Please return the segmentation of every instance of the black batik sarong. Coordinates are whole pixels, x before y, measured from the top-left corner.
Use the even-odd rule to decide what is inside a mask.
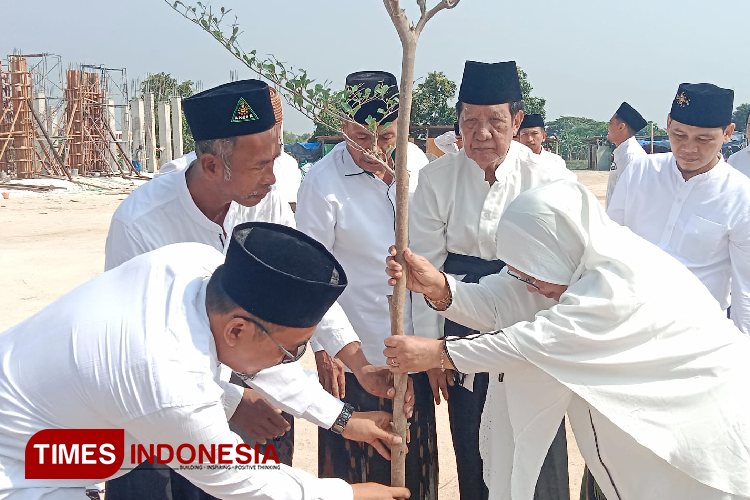
[[[414,415],[410,420],[410,440],[406,457],[406,486],[410,491],[412,500],[437,500],[438,469],[437,446],[434,406],[431,389],[425,373],[410,375],[414,387],[415,399]],[[391,463],[380,456],[369,444],[350,441],[328,430],[319,429],[318,452],[318,465],[319,477],[340,478],[350,483],[371,482],[390,484],[391,478]],[[353,405],[356,411],[383,411],[392,412],[392,401],[376,397],[366,392],[352,373],[346,373],[346,397],[341,400]]]

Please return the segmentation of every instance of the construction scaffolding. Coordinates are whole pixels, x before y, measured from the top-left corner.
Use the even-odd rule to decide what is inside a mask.
[[[124,68],[108,68],[101,66],[81,65],[79,69],[69,69],[66,73],[65,100],[66,108],[66,126],[63,136],[67,139],[68,151],[66,158],[66,167],[78,170],[79,175],[87,175],[92,173],[107,174],[117,173],[127,166],[131,170],[129,147],[125,143],[115,132],[116,115],[114,110],[127,106],[128,99],[127,88],[127,76]],[[117,89],[119,100],[122,104],[115,104],[113,89]],[[111,76],[120,73],[120,83]]]
[[[31,74],[28,70],[26,58],[13,55],[8,57],[8,72],[0,71],[0,84],[2,88],[0,95],[0,104],[2,108],[2,114],[0,118],[0,169],[18,178],[30,178],[34,176],[34,131],[29,103],[32,95]]]
[[[134,171],[130,158],[127,75],[124,68],[108,68],[101,66],[84,65],[66,70],[63,85],[60,55],[45,54],[15,54],[7,56],[7,69],[0,63],[0,171],[20,179],[42,175],[71,178],[71,173],[82,175],[119,175]],[[120,126],[127,134],[117,132],[117,113],[118,107],[120,111]]]

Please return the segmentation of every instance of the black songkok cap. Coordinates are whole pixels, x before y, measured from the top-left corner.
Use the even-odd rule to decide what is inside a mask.
[[[617,117],[628,125],[633,132],[637,132],[644,128],[647,124],[647,122],[639,112],[626,102],[623,102],[615,113]]]
[[[225,84],[196,94],[183,101],[183,109],[192,134],[195,140],[209,140],[254,134],[264,132],[272,128],[276,122],[268,85],[260,80],[243,80]]]
[[[345,84],[347,88],[351,88],[356,91],[355,97],[359,99],[350,100],[349,105],[356,109],[356,108],[363,99],[365,94],[368,89],[370,90],[369,97],[371,98],[374,94],[375,90],[378,85],[384,85],[388,87],[381,99],[371,99],[364,103],[355,113],[353,118],[357,123],[366,124],[367,117],[371,117],[380,123],[387,123],[395,120],[398,116],[398,107],[392,112],[385,117],[379,110],[387,110],[388,106],[387,101],[398,94],[398,86],[396,78],[393,74],[382,71],[361,71],[347,75]]]
[[[672,119],[683,124],[704,128],[723,128],[731,123],[732,117],[734,94],[733,90],[721,88],[715,85],[707,83],[692,84],[683,82],[679,87],[675,98],[672,104],[670,115]]]
[[[281,326],[303,328],[316,326],[347,286],[347,278],[343,268],[329,251],[319,242],[299,231],[283,225],[260,222],[251,222],[238,225],[234,228],[224,265],[216,271],[220,273],[221,284],[228,295],[239,306],[264,321]]]
[[[541,114],[529,114],[525,115],[520,127],[520,129],[532,128],[537,127],[541,127],[543,130],[545,127],[544,119]]]
[[[471,61],[466,61],[459,92],[458,101],[468,104],[481,105],[488,105],[508,103],[522,100],[522,94],[515,61],[492,63],[486,63]]]

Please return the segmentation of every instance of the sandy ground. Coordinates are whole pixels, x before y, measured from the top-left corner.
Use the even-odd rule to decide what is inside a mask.
[[[98,189],[94,186],[47,193],[41,195],[0,188],[9,193],[8,199],[0,198],[0,332],[33,314],[69,290],[101,272],[104,264],[104,245],[111,214],[135,185],[132,181],[110,184],[100,181],[99,185],[108,186],[109,190]],[[440,458],[440,499],[445,500],[458,500],[458,494],[455,461],[451,445],[446,404],[442,404],[437,409]],[[317,471],[317,433],[314,425],[298,420],[294,465],[313,473]],[[568,428],[571,498],[577,498],[583,464],[571,432]],[[602,200],[606,190],[607,172],[579,171],[579,178]],[[306,355],[302,362],[307,369],[315,370],[313,356]],[[37,184],[51,184],[47,180]]]

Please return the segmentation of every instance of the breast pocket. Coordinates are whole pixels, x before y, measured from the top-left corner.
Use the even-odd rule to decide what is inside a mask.
[[[728,228],[725,225],[705,219],[699,216],[692,216],[686,225],[679,248],[680,254],[692,262],[697,263],[706,263],[712,255],[726,248]]]

